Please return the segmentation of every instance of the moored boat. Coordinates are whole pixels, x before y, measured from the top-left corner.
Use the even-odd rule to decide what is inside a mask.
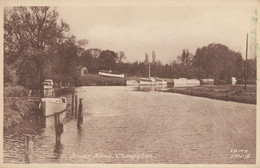
[[[190,79],[184,78],[180,78],[178,79],[174,79],[174,87],[187,87],[194,86],[198,86],[200,85],[200,81],[197,79]]]
[[[135,80],[127,80],[126,85],[129,86],[136,86],[140,84]]]
[[[65,97],[61,97],[59,98],[42,98],[39,107],[41,110],[43,114],[43,115],[47,117],[48,116],[54,115],[55,112],[61,112],[65,110],[67,106],[67,99]]]
[[[110,70],[109,71],[105,70],[101,70],[100,72],[99,70],[99,75],[107,77],[113,77],[124,78],[125,76],[125,74],[123,73],[117,73]]]
[[[158,85],[167,85],[167,81],[166,81],[163,79],[156,78],[156,80],[155,84]]]
[[[153,85],[157,82],[156,81],[154,78],[140,78],[140,85]]]
[[[214,79],[202,79],[202,84],[205,85],[214,85]]]
[[[41,83],[43,84],[43,88],[46,89],[52,89],[53,87],[53,80],[51,79],[47,79],[43,81],[45,82]]]

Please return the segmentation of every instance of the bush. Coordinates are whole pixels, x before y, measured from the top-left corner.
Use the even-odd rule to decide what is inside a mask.
[[[21,86],[13,86],[11,87],[4,87],[4,96],[7,97],[20,97],[27,96],[28,94],[28,90]]]

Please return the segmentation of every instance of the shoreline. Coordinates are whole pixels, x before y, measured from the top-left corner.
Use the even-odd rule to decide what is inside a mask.
[[[4,116],[3,123],[4,121],[3,127],[5,132],[6,131],[12,130],[18,127],[23,124],[26,120],[31,120],[31,116],[33,115],[37,115],[38,112],[39,114],[39,105],[40,101],[38,97],[26,97],[22,96],[22,97],[9,96],[4,98]],[[74,92],[74,87],[69,87],[71,88],[56,89],[56,96],[65,96],[73,92]],[[32,121],[33,119],[35,117],[32,117]]]
[[[171,88],[168,90],[163,92],[165,92],[176,93],[193,96],[199,97],[203,97],[218,100],[230,101],[242,103],[252,104],[256,104],[256,85],[251,85],[245,90],[242,85],[218,85],[208,86],[200,85],[202,86],[188,87]]]

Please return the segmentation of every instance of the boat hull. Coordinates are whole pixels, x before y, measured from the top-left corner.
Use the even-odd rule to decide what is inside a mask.
[[[51,85],[44,85],[43,88],[46,89],[53,89],[53,86]]]
[[[129,86],[138,86],[140,84],[135,80],[127,80],[126,85]]]
[[[58,112],[62,112],[66,109],[67,105],[67,101],[66,98],[42,98],[42,100],[40,104],[40,108],[44,116],[50,116],[54,115],[54,113]]]
[[[155,82],[144,81],[140,81],[140,85],[155,85]]]
[[[99,75],[107,77],[111,77],[124,78],[124,74],[115,74],[111,73],[99,72]]]
[[[163,80],[164,81],[156,81],[155,84],[157,85],[161,85],[166,86],[167,84],[167,82]]]
[[[41,108],[44,116],[50,116],[54,115],[55,112],[63,112],[66,108],[67,104],[66,106],[66,103],[62,103],[50,102],[46,101],[41,103]]]

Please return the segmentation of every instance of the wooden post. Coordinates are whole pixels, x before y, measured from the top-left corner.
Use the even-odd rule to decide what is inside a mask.
[[[60,123],[60,120],[59,113],[54,113],[54,120],[55,128],[56,140],[56,144],[60,144],[60,137],[63,132],[63,125],[64,124]]]
[[[73,94],[72,93],[72,97],[71,108],[73,114],[74,112],[74,99],[75,95]]]
[[[52,97],[55,97],[55,89],[52,89]]]
[[[25,138],[25,163],[30,163],[32,159],[33,152],[34,140],[34,136],[32,135],[27,135],[26,133]]]
[[[32,95],[32,90],[30,88],[28,95],[28,97],[31,97]]]
[[[77,124],[78,129],[83,122],[83,118],[82,105],[82,99],[83,98],[79,99],[79,108],[78,113]]]
[[[78,109],[77,105],[78,107],[77,95],[75,95],[75,118],[77,118]]]

